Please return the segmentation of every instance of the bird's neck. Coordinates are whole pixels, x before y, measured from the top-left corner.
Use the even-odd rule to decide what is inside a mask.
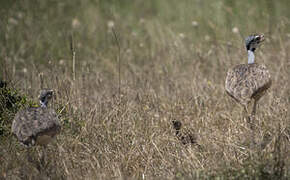
[[[253,64],[255,59],[254,52],[250,50],[248,50],[248,64]]]

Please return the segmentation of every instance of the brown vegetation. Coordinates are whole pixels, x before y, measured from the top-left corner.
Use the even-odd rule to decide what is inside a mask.
[[[35,179],[49,177],[53,179],[106,179],[132,177],[136,179],[149,179],[159,176],[169,179],[182,178],[207,178],[219,176],[226,178],[286,178],[290,176],[290,158],[289,154],[290,122],[289,106],[290,100],[290,55],[289,19],[283,18],[271,32],[266,35],[266,40],[256,53],[256,61],[267,65],[272,77],[272,86],[260,101],[256,117],[256,142],[260,142],[259,146],[251,147],[251,130],[243,116],[242,108],[226,95],[224,84],[227,70],[237,64],[248,62],[242,39],[256,28],[253,24],[250,29],[244,30],[243,36],[229,28],[225,33],[219,24],[207,22],[208,31],[193,28],[190,20],[187,25],[180,23],[178,28],[164,20],[152,17],[137,17],[133,20],[121,13],[110,17],[103,15],[101,9],[97,9],[80,4],[79,8],[86,18],[68,16],[69,21],[64,18],[52,18],[52,12],[56,15],[62,11],[48,11],[58,9],[53,6],[43,13],[48,16],[30,16],[19,19],[17,5],[13,5],[7,16],[5,37],[1,45],[1,76],[14,88],[20,89],[22,94],[32,99],[37,96],[42,76],[44,87],[53,88],[56,95],[52,107],[58,111],[63,128],[59,136],[47,149],[45,163],[39,160],[42,149],[35,147],[28,152],[10,135],[1,138],[0,147],[0,177],[8,179]],[[182,121],[182,128],[195,132],[197,144],[183,144],[176,135],[171,121]],[[71,57],[69,38],[73,36],[75,60]],[[120,53],[112,31],[113,26],[120,41]],[[38,18],[52,20],[39,26]],[[34,9],[30,11],[24,11],[22,15],[33,15]],[[200,24],[192,23],[199,27],[206,22],[201,19]],[[260,32],[265,26],[260,25],[256,30]],[[27,159],[26,153],[30,153],[32,159]],[[67,31],[63,32],[61,27],[66,27]],[[59,9],[68,6],[58,5]],[[42,29],[47,25],[49,31]],[[233,23],[243,22],[236,19]],[[151,9],[145,6],[143,11]],[[38,6],[43,12],[42,4]],[[15,17],[14,21],[8,17]]]

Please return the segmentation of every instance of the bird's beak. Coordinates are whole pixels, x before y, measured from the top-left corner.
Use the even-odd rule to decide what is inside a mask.
[[[266,39],[265,38],[264,34],[261,34],[260,37],[260,42],[262,42]]]

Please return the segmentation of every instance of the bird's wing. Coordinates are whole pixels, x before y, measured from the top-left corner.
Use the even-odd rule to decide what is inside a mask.
[[[242,64],[236,66],[228,71],[225,84],[225,88],[228,94],[232,96],[234,98],[239,102],[243,104],[245,104],[249,102],[251,98],[268,88],[271,84],[270,74],[265,65],[251,64]]]
[[[21,142],[26,142],[31,143],[28,141],[30,141],[40,133],[44,133],[50,130],[55,128],[58,129],[60,128],[60,124],[56,113],[53,109],[43,108],[27,108],[29,109],[22,110],[17,113],[14,118],[12,126],[12,131],[17,137]]]

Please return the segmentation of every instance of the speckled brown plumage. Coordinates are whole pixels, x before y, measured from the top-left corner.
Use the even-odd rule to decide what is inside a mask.
[[[30,108],[23,110],[19,111],[15,116],[12,126],[12,131],[17,137],[19,141],[25,145],[29,146],[37,144],[40,145],[44,145],[48,143],[47,141],[50,141],[49,137],[53,138],[58,132],[59,134],[60,126],[57,116],[57,115],[54,110],[46,108],[40,108],[42,107],[38,108]],[[44,141],[44,136],[49,136]]]
[[[185,145],[188,144],[197,144],[198,146],[197,140],[197,136],[194,134],[188,132],[186,133],[181,132],[182,123],[180,121],[176,120],[172,121],[173,128],[175,129],[175,130],[177,138],[181,141],[181,143]]]
[[[19,111],[15,116],[12,125],[12,132],[17,138],[21,143],[27,146],[40,145],[45,145],[49,143],[53,137],[59,133],[61,128],[59,120],[56,113],[53,109],[45,107],[33,107],[31,108],[27,108]],[[52,91],[43,90],[41,96],[42,99],[46,106],[48,100],[52,97]]]
[[[260,65],[255,63],[253,64],[241,64],[236,66],[228,71],[225,83],[225,86],[226,92],[238,102],[245,106],[249,104],[252,99],[258,101],[259,99],[271,85],[271,81],[270,74],[268,70],[265,65]]]
[[[255,34],[249,36],[245,39],[245,43],[248,54],[248,64],[241,64],[236,66],[228,71],[225,83],[225,89],[228,95],[235,99],[239,103],[243,106],[246,113],[247,119],[250,124],[251,129],[254,129],[254,122],[256,111],[256,106],[258,101],[270,87],[272,82],[271,81],[270,73],[269,72],[265,65],[255,63],[255,57],[254,53],[257,48],[265,39],[263,34]],[[251,114],[249,114],[248,107],[252,99],[254,102],[252,109]]]

